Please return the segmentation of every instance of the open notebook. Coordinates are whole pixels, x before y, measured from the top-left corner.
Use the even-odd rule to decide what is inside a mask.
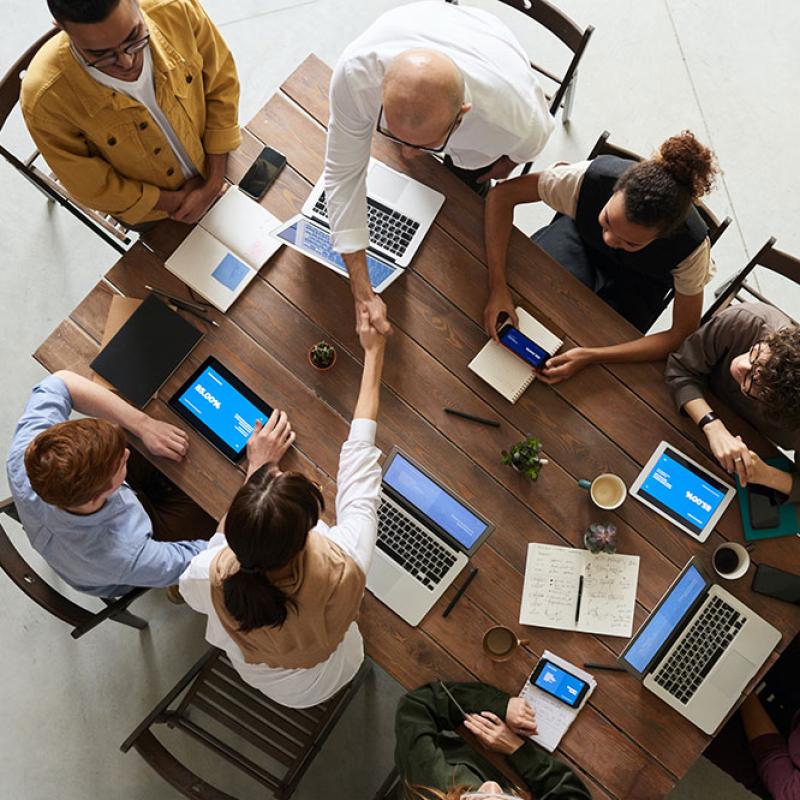
[[[494,388],[510,402],[515,403],[536,377],[533,368],[503,345],[490,340],[467,366],[471,370]],[[560,339],[532,316],[518,306],[516,310],[519,322],[518,327],[520,331],[552,356],[563,345]]]
[[[274,216],[235,187],[230,187],[223,197],[215,204],[167,261],[165,266],[191,288],[222,312],[226,312],[266,262],[282,244],[269,234],[280,223]]]

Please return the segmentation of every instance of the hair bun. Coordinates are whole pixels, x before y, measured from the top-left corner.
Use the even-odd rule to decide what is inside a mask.
[[[660,162],[676,181],[690,189],[694,201],[711,191],[718,169],[713,151],[698,141],[691,131],[685,130],[681,134],[668,138],[659,149],[658,157]]]

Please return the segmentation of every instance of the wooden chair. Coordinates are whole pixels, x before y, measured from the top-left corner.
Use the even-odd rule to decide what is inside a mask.
[[[590,161],[600,155],[611,155],[636,161],[642,161],[643,157],[635,152],[619,147],[609,142],[610,132],[605,130],[597,140],[588,157]],[[720,222],[710,209],[702,202],[697,202],[695,206],[707,227],[710,245],[713,246],[731,223],[731,219],[728,215]]]
[[[399,772],[394,766],[385,780],[374,796],[373,800],[402,800],[401,780]]]
[[[128,228],[122,223],[110,216],[84,206],[71,197],[55,175],[43,171],[35,165],[40,153],[36,150],[24,160],[12,153],[0,143],[0,153],[8,163],[28,180],[51,201],[59,204],[120,253],[124,254],[132,241],[128,234]],[[0,81],[0,132],[19,101],[23,75],[37,52],[49,40],[59,32],[55,27],[42,36],[24,53],[16,61]]]
[[[748,279],[756,267],[764,267],[800,285],[800,260],[774,247],[776,240],[773,236],[767,241],[741,271],[725,284],[718,291],[715,301],[704,314],[702,322],[704,323],[735,302],[747,302],[749,297],[777,308],[776,304],[761,293]],[[794,324],[798,324],[796,320],[790,317]]]
[[[546,0],[498,0],[504,4],[512,8],[541,25],[562,42],[573,54],[567,69],[561,77],[531,61],[533,69],[556,84],[555,93],[546,96],[550,103],[550,112],[554,117],[558,112],[559,108],[563,108],[561,123],[565,124],[569,122],[573,106],[578,66],[594,29],[591,25],[583,29],[557,8]],[[458,5],[458,0],[445,0],[450,3]],[[530,169],[529,163],[523,173],[527,173]]]
[[[101,598],[107,607],[99,612],[93,612],[74,602],[59,592],[40,577],[30,566],[18,551],[0,524],[0,567],[19,588],[32,600],[54,616],[74,627],[70,635],[76,640],[107,619],[142,630],[148,626],[147,621],[128,612],[128,606],[146,591],[146,588],[138,588],[117,599]],[[19,518],[12,499],[0,502],[0,512],[19,522]]]
[[[265,787],[279,800],[289,798],[349,703],[369,670],[366,662],[352,681],[330,700],[308,709],[291,709],[274,702],[242,680],[223,652],[212,647],[191,668],[121,745],[123,753],[133,747],[158,774],[185,796],[197,800],[238,800],[235,797],[210,784],[182,763],[162,745],[151,729],[158,723],[182,731]],[[250,753],[259,752],[253,758],[241,752],[243,747]]]

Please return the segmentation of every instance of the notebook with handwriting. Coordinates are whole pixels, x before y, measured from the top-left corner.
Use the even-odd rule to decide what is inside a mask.
[[[554,545],[531,543],[528,548],[520,617],[520,624],[614,636],[630,637],[632,632],[639,566],[639,556],[601,553],[593,554],[586,550]]]
[[[536,373],[527,363],[504,346],[490,339],[468,365],[469,369],[479,376],[507,399],[510,403],[515,403],[533,381]],[[552,355],[560,348],[563,342],[530,314],[517,306],[518,328],[522,333]]]

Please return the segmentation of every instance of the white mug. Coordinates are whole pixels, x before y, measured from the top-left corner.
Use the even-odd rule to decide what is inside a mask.
[[[729,580],[737,579],[743,576],[748,572],[750,564],[750,554],[744,546],[735,542],[725,542],[716,548],[712,557],[712,566],[716,574],[722,578]]]
[[[584,479],[578,480],[578,485],[582,488],[589,490],[592,502],[599,508],[605,510],[613,510],[621,506],[627,495],[627,487],[620,477],[612,473],[603,473],[590,482]]]

